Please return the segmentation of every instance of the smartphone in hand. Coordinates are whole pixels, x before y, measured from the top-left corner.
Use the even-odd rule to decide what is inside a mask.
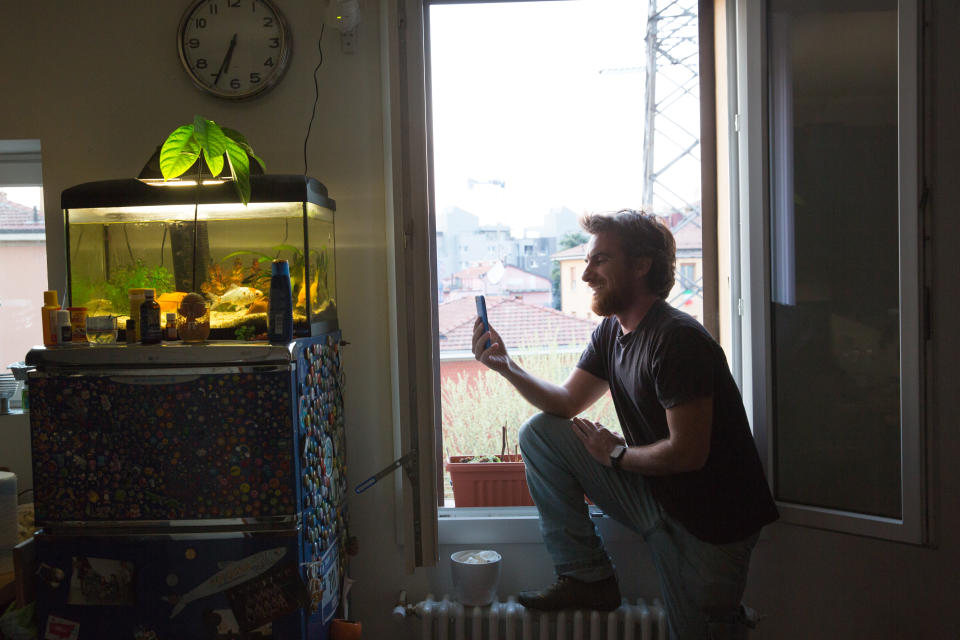
[[[489,332],[489,325],[485,300],[484,295],[475,296],[477,314],[482,321],[485,332]],[[485,344],[485,349],[489,348],[491,344],[488,338]]]

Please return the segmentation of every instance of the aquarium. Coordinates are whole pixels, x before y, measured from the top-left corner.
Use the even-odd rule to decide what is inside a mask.
[[[251,177],[251,201],[244,207],[230,181],[204,183],[121,180],[86,183],[64,190],[61,201],[64,211],[70,305],[86,308],[87,317],[115,316],[122,328],[130,316],[131,290],[152,288],[161,307],[161,323],[189,292],[202,295],[210,310],[211,339],[265,339],[272,261],[282,259],[290,263],[295,337],[317,335],[337,329],[334,228],[335,203],[319,181],[301,176],[267,175]]]

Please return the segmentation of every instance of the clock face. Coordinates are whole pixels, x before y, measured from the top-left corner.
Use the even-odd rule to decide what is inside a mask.
[[[269,0],[196,0],[183,15],[178,33],[178,45],[180,58],[189,76],[198,87],[219,97],[230,99],[246,99],[262,93],[274,85],[283,74],[289,61],[292,39],[285,18]]]

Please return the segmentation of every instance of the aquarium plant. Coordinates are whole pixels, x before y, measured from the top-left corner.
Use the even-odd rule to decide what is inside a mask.
[[[235,261],[233,271],[233,282],[262,289],[269,286],[270,274],[268,270],[260,268],[262,264],[267,264],[282,257],[285,252],[289,254],[291,281],[295,307],[305,307],[307,272],[307,263],[302,250],[294,245],[282,244],[271,248],[277,253],[271,255],[256,251],[244,250],[235,251],[225,256],[223,260],[233,258],[237,260],[242,256],[252,256],[253,260],[249,269],[245,270]],[[310,250],[311,262],[311,297],[319,306],[329,299],[327,246],[323,245],[319,251]],[[216,266],[211,269],[210,287],[216,287],[217,276],[221,276],[223,270]]]
[[[202,169],[202,163],[196,162],[202,157],[213,177],[220,176],[225,166],[244,205],[248,204],[251,195],[250,176],[250,158],[256,161],[265,170],[265,163],[253,153],[253,149],[242,134],[235,130],[217,125],[215,122],[197,115],[194,119],[193,123],[181,126],[171,132],[161,147],[159,158],[159,164],[164,180],[176,178],[182,175],[196,163],[198,164],[198,176]]]
[[[92,316],[110,313],[120,313],[128,307],[129,302],[128,293],[131,288],[151,288],[158,292],[173,290],[173,274],[163,265],[147,265],[141,258],[137,258],[130,264],[117,266],[111,271],[107,280],[94,282],[87,278],[78,276],[73,287],[73,294],[77,304],[85,304],[88,308],[88,314]]]

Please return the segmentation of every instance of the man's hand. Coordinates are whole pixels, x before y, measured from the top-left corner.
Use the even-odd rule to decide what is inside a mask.
[[[509,368],[510,360],[502,340],[498,333],[491,327],[488,333],[484,331],[482,320],[478,316],[474,324],[473,338],[473,346],[472,350],[476,359],[491,369],[500,373],[504,373]],[[488,339],[490,343],[489,348],[484,348]]]
[[[594,459],[605,466],[611,467],[610,454],[611,450],[618,444],[625,444],[624,438],[606,429],[602,424],[575,417],[571,426],[574,432]]]

